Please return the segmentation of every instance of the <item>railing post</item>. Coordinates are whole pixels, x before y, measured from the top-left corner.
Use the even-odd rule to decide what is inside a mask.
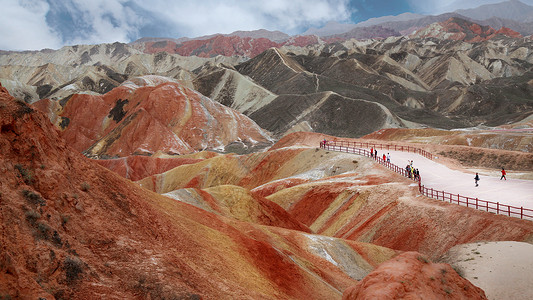
[[[521,213],[520,214],[522,220],[523,218],[523,208],[521,205]]]
[[[497,214],[499,214],[499,202],[497,202]]]
[[[468,202],[471,202],[467,200],[470,200],[470,198],[466,197],[466,207],[468,207]],[[457,194],[457,199],[459,199],[459,194]],[[457,204],[459,204],[459,201],[457,201]]]
[[[476,198],[476,209],[478,209],[478,198]]]

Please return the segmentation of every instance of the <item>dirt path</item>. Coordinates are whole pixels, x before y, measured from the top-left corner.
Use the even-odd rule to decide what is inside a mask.
[[[475,187],[474,178],[475,174],[463,172],[458,170],[453,170],[440,163],[438,157],[433,161],[413,153],[389,151],[391,158],[391,162],[401,167],[405,167],[408,163],[408,161],[413,160],[413,166],[419,169],[421,176],[423,185],[438,190],[443,190],[447,192],[494,202],[499,202],[503,204],[533,209],[533,180],[514,179],[512,174],[507,174],[507,180],[500,180],[500,176],[495,176],[493,172],[479,173],[480,176],[479,187]]]

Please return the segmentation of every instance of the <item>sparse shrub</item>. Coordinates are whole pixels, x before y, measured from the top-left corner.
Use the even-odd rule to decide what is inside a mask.
[[[27,221],[31,224],[34,225],[39,218],[41,218],[41,216],[37,211],[33,210],[29,210],[25,212],[25,216]]]
[[[23,101],[19,99],[16,99],[16,103],[20,106],[19,107],[13,114],[13,117],[18,118],[19,118],[25,115],[26,114],[32,113],[34,110],[30,107]]]
[[[40,222],[37,223],[37,228],[36,237],[41,239],[48,240],[51,229],[47,224]]]
[[[453,292],[449,287],[445,287],[447,288],[444,288],[444,292],[449,295]]]
[[[463,269],[462,269],[458,266],[452,266],[452,267],[455,271],[460,277],[464,278],[464,273]]]
[[[32,191],[28,190],[22,190],[22,194],[29,204],[36,205],[44,206],[46,205],[46,201],[39,195]]]
[[[47,167],[43,164],[41,164],[40,167],[41,169],[45,169]]]
[[[417,259],[422,262],[426,264],[430,262],[429,261],[426,257],[420,255],[416,257],[418,258]]]
[[[81,190],[85,192],[89,191],[91,187],[90,184],[86,183],[88,182],[83,182],[81,185]]]
[[[33,175],[31,171],[25,168],[24,167],[22,164],[16,164],[15,167],[19,172],[20,176],[27,185],[32,185],[34,180],[33,177]]]
[[[479,255],[481,253],[479,251],[475,251],[474,254]]]
[[[78,194],[73,194],[72,196],[74,199],[78,199],[79,197],[79,195]]]
[[[5,295],[0,295],[0,300],[10,300],[13,298],[8,294],[3,294]]]
[[[63,264],[63,268],[65,271],[65,273],[67,284],[71,284],[80,279],[81,275],[83,272],[83,263],[79,258],[67,256],[64,261]]]
[[[71,216],[65,215],[61,215],[61,220],[62,226],[67,225],[65,224],[69,221],[70,217]]]
[[[55,245],[60,247],[62,246],[62,242],[61,238],[56,230],[54,230],[54,232],[52,236],[52,241]]]

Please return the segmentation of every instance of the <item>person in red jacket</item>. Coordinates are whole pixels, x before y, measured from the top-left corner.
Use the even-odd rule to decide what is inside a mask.
[[[501,176],[500,180],[505,179],[506,180],[505,174],[506,176],[506,172],[503,167],[501,171],[502,176]]]

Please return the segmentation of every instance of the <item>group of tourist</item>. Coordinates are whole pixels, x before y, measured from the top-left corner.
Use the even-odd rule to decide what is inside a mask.
[[[420,178],[420,174],[418,168],[414,168],[413,165],[413,160],[410,160],[405,169],[406,169],[407,176],[412,179],[417,180]]]
[[[372,148],[371,147],[370,152],[371,157],[376,159],[378,158],[377,149]],[[383,154],[382,158],[384,162],[386,162],[385,161],[390,163],[390,155],[388,152],[387,155]]]

